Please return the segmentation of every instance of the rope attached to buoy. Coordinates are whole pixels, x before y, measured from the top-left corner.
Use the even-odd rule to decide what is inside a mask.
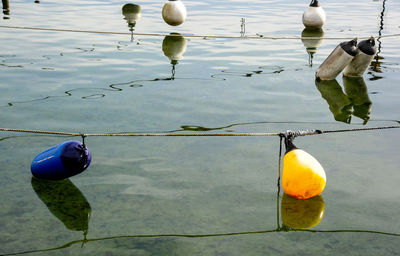
[[[70,132],[54,131],[36,130],[20,129],[4,128],[0,128],[0,131],[5,132],[29,133],[36,134],[56,135],[65,136],[81,136],[84,142],[84,137],[259,137],[276,136],[289,135],[294,137],[303,136],[317,135],[329,133],[338,133],[347,132],[366,131],[392,129],[400,128],[400,124],[399,126],[384,126],[380,127],[360,128],[343,129],[333,130],[312,130],[298,131],[294,132],[289,130],[284,133],[280,132],[262,133],[129,133],[125,132],[113,133],[78,133]]]
[[[212,35],[205,35],[183,34],[179,34],[175,36],[182,36],[186,38],[200,38],[207,39],[205,38],[226,39],[259,39],[282,40],[297,40],[301,39],[312,40],[324,39],[325,40],[342,40],[353,39],[355,36],[343,37],[316,37],[282,36],[270,36],[258,34],[253,36],[248,36],[244,35],[236,36]],[[10,26],[0,25],[0,28],[31,30],[41,31],[64,32],[84,33],[99,34],[123,35],[140,36],[162,37],[169,36],[174,36],[173,34],[155,33],[122,32],[103,31],[87,30],[64,29],[50,28],[37,27],[17,26]],[[394,34],[380,35],[374,36],[375,38],[398,37],[400,36],[400,33],[396,33]],[[371,35],[366,36],[358,36],[358,39],[367,39],[371,37]]]

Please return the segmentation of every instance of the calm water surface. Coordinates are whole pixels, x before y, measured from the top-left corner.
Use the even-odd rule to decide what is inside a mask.
[[[268,36],[294,37],[303,34],[301,15],[309,3],[305,1],[184,1],[189,15],[180,27],[169,27],[161,18],[162,1],[136,1],[142,8],[142,16],[133,29],[138,33],[157,33],[161,36],[132,35],[120,9],[128,2],[110,1],[9,1],[9,12],[4,12],[0,26],[123,32],[128,34],[78,33],[0,28],[0,127],[90,133],[121,132],[284,132],[288,130],[322,129],[327,130],[397,125],[399,120],[400,70],[399,37],[383,37],[378,40],[379,54],[361,80],[345,80],[340,75],[330,83],[314,83],[315,71],[337,44],[347,38],[399,34],[400,1],[320,1],[328,15],[323,34],[325,38],[319,42],[316,49],[305,49],[311,42],[298,39],[270,40]],[[330,134],[297,138],[296,144],[316,157],[327,171],[327,186],[321,197],[308,201],[294,201],[281,194],[277,199],[279,139],[275,137],[191,137],[147,138],[91,137],[85,140],[93,155],[93,162],[86,172],[62,182],[49,183],[32,180],[30,166],[32,159],[43,150],[67,140],[76,138],[1,132],[0,137],[0,255],[353,255],[398,255],[400,238],[399,203],[400,193],[399,130],[388,130]],[[173,46],[185,42],[181,59],[174,65],[163,51]],[[257,39],[206,37],[212,35],[240,37],[241,18],[245,18],[245,35],[261,37]],[[187,37],[177,42],[165,36],[170,33],[207,36],[197,38]]]

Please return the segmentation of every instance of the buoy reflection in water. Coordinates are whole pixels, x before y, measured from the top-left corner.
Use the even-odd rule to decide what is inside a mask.
[[[175,65],[177,65],[179,60],[181,60],[186,50],[186,40],[183,36],[178,33],[170,33],[170,35],[165,36],[165,37],[162,44],[162,50],[165,56],[168,57],[171,62],[172,66],[172,75],[171,79],[174,79],[175,71]]]
[[[281,205],[281,218],[284,225],[294,229],[309,229],[314,227],[318,225],[322,220],[324,216],[325,210],[325,204],[322,196],[321,195],[313,197],[308,199],[302,200],[296,199],[284,194],[282,198]]]
[[[309,56],[309,66],[312,67],[312,64],[313,56],[317,51],[317,47],[318,47],[322,44],[324,35],[324,32],[322,28],[304,28],[301,34],[301,39],[304,45]],[[307,39],[307,37],[311,38],[313,39]]]
[[[141,6],[139,5],[128,3],[129,4],[125,4],[122,8],[122,13],[127,23],[131,33],[131,41],[133,41],[133,33],[136,23],[141,17]]]
[[[85,235],[88,229],[91,211],[90,205],[79,189],[68,179],[60,181],[52,181],[40,180],[32,177],[31,182],[32,187],[41,201],[46,205],[50,212],[64,224],[66,228],[75,231],[83,231]]]
[[[10,12],[9,5],[9,1],[7,0],[2,0],[2,4],[3,14],[4,14],[3,19],[9,19]]]

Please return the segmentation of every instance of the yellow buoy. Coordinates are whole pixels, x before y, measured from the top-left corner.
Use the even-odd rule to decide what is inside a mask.
[[[286,150],[283,160],[282,186],[285,193],[297,199],[307,199],[319,195],[324,190],[326,183],[326,175],[324,170],[320,163],[312,156],[308,153],[294,146],[292,142],[293,138],[291,136],[285,138]]]
[[[324,216],[325,210],[325,204],[323,199],[320,195],[309,199],[303,200],[296,199],[284,194],[282,198],[281,209],[281,213],[282,221],[284,225],[295,229],[309,229],[316,226],[320,223]]]

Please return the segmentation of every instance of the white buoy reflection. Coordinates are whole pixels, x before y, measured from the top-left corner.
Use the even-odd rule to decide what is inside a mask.
[[[178,33],[170,33],[170,35],[165,36],[165,37],[162,44],[162,50],[165,56],[168,57],[171,62],[172,66],[172,69],[171,74],[172,72],[171,80],[173,80],[175,76],[175,67],[178,63],[178,61],[182,59],[183,55],[186,50],[186,40],[183,36]]]
[[[129,29],[129,30],[131,33],[131,41],[133,41],[133,34],[136,23],[141,17],[141,6],[136,4],[128,3],[129,4],[125,4],[122,8],[122,13],[128,25]]]
[[[309,67],[312,67],[313,63],[312,64],[313,59],[313,55],[317,52],[317,47],[318,47],[322,44],[324,36],[324,32],[322,28],[304,28],[301,34],[301,40],[306,48],[306,50],[308,54],[308,63]]]

